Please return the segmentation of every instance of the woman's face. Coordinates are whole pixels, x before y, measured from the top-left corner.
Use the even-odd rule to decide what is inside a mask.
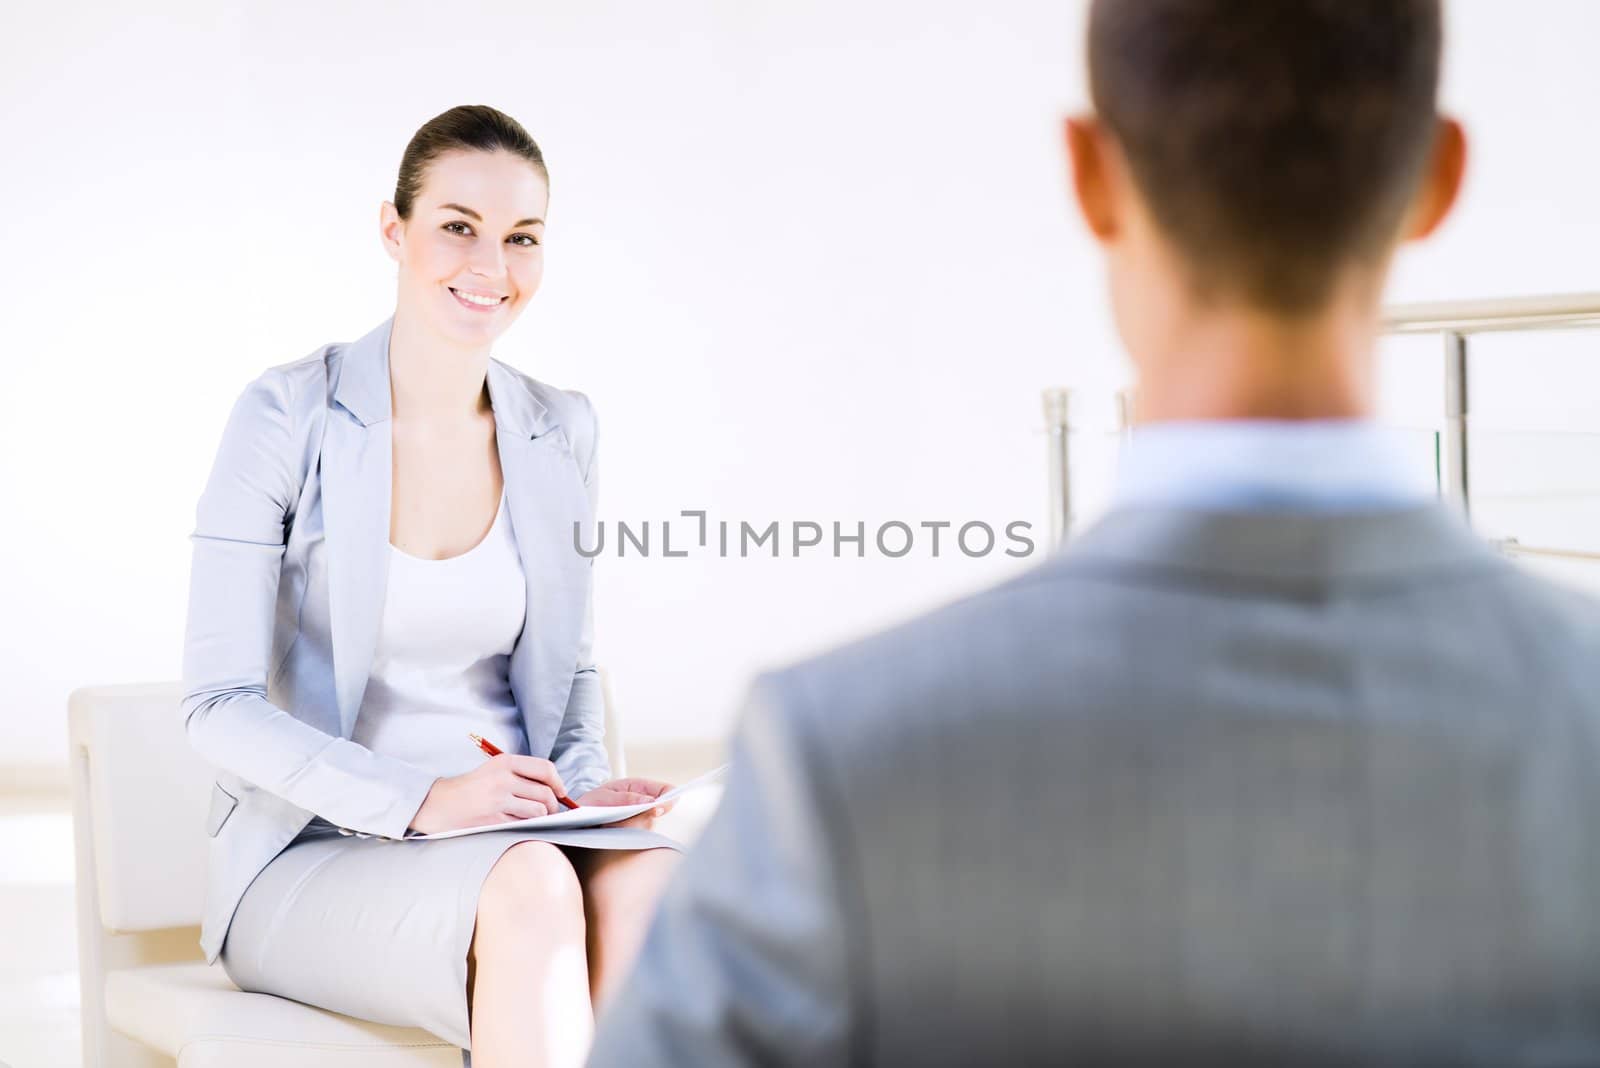
[[[401,220],[392,202],[383,203],[380,229],[389,254],[399,265],[399,304],[408,318],[440,337],[471,347],[485,346],[510,326],[536,291],[542,278],[544,222],[548,198],[547,182],[534,166],[510,152],[456,151],[437,157],[427,168],[409,220]]]

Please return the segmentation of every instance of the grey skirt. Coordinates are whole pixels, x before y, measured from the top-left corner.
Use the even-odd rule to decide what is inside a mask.
[[[466,990],[467,960],[481,887],[491,868],[507,848],[521,841],[543,841],[567,848],[627,849],[682,848],[676,841],[653,831],[634,828],[493,831],[447,839],[409,842],[347,836],[318,818],[258,873],[241,899],[225,937],[220,959],[228,976],[241,990],[273,994],[373,1022],[421,1028],[466,1050],[471,1048]]]

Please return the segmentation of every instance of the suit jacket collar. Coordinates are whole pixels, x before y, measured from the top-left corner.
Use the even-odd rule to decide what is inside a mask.
[[[1287,589],[1325,588],[1334,584],[1380,582],[1396,584],[1448,570],[1512,566],[1478,538],[1462,519],[1442,505],[1432,503],[1418,507],[1325,514],[1257,511],[1218,511],[1166,506],[1116,508],[1060,552],[1056,567],[1105,565],[1133,566],[1173,577],[1222,577]]]
[[[345,347],[333,400],[366,427],[385,422],[392,416],[388,347],[395,318],[391,315],[361,338]],[[496,358],[488,361],[487,382],[497,427],[521,439],[535,438],[553,429],[547,408],[522,382],[513,371]]]
[[[511,521],[525,575],[529,616],[510,659],[510,683],[525,722],[533,752],[545,752],[553,742],[573,680],[587,608],[589,561],[571,549],[571,524],[591,519],[586,493],[566,434],[516,372],[491,358],[487,376]],[[373,663],[387,588],[392,478],[392,445],[388,358],[391,318],[342,351],[320,457],[323,521],[328,544],[328,580],[334,676],[341,735],[351,737]]]

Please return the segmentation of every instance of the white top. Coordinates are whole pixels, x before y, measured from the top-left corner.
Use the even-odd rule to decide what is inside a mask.
[[[525,578],[502,492],[494,523],[485,537],[468,552],[442,560],[425,560],[390,546],[386,596],[373,664],[351,739],[359,744],[446,777],[467,772],[488,758],[467,735],[476,732],[507,753],[527,753],[529,744],[509,683],[509,656],[523,628],[526,609]]]

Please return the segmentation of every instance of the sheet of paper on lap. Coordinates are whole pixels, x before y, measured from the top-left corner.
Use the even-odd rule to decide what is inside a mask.
[[[502,830],[598,827],[622,821],[671,801],[688,792],[721,781],[728,765],[722,765],[665,793],[654,802],[617,806],[582,806],[573,810],[564,810],[544,816],[426,834],[408,834],[403,840],[407,841],[451,838],[471,834]]]

